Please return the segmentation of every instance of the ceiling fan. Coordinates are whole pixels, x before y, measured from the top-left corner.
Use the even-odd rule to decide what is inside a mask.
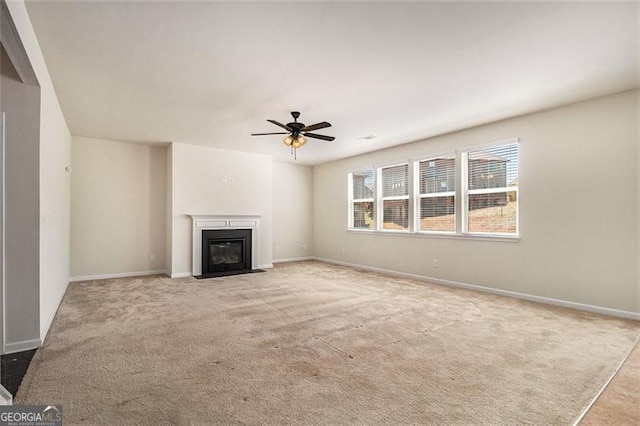
[[[284,138],[283,142],[290,147],[293,155],[297,160],[297,149],[304,145],[307,141],[305,137],[319,139],[327,141],[333,141],[335,137],[312,133],[309,132],[316,130],[331,127],[331,124],[326,121],[307,126],[303,123],[297,121],[300,115],[299,111],[294,111],[290,113],[295,121],[288,123],[285,125],[274,120],[268,119],[267,121],[280,127],[288,131],[286,132],[254,133],[250,136],[277,135],[289,135]]]

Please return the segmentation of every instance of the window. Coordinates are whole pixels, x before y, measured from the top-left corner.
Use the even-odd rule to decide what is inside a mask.
[[[419,216],[418,231],[436,231],[455,232],[456,221],[455,216],[455,204],[456,174],[455,154],[438,157],[417,162],[417,174],[419,182],[419,205]]]
[[[489,234],[493,233],[504,234],[517,234],[518,194],[518,144],[507,144],[468,152],[463,154],[463,158],[467,163],[467,187],[468,195],[465,208],[466,218],[466,231],[470,233],[478,233]]]
[[[349,227],[357,229],[375,229],[374,210],[374,169],[364,169],[366,170],[350,173],[349,177],[350,219]]]
[[[403,164],[394,166],[381,168],[380,173],[381,191],[382,229],[389,230],[409,230],[409,168],[408,164]]]
[[[482,148],[463,150],[394,165],[367,169],[349,174],[349,228],[376,231],[398,231],[425,234],[449,234],[454,236],[509,237],[518,236],[518,205],[519,201],[518,182],[518,140],[514,139]]]

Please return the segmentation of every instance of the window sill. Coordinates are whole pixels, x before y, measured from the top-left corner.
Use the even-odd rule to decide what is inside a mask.
[[[386,230],[380,231],[376,230],[358,229],[347,229],[347,233],[358,234],[395,236],[399,236],[423,238],[450,239],[457,240],[473,240],[482,241],[505,242],[510,242],[512,243],[520,241],[520,236],[516,235],[505,235],[499,234],[495,235],[489,234],[459,234],[443,232],[416,232],[408,231]]]

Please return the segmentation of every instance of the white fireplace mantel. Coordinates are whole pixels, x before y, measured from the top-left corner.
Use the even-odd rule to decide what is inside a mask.
[[[252,250],[251,256],[252,269],[259,269],[259,246],[260,242],[259,233],[261,221],[261,216],[257,215],[190,215],[193,223],[192,229],[193,231],[192,272],[194,276],[202,274],[202,230],[209,230],[252,229],[252,235],[251,246]]]

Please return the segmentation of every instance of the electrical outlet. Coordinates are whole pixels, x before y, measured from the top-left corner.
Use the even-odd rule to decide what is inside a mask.
[[[435,258],[432,261],[432,267],[435,268],[439,268],[439,259]]]
[[[150,260],[151,261],[155,261],[156,259],[156,254],[150,254],[149,258]]]
[[[307,250],[307,244],[303,244],[302,246],[301,244],[301,248],[304,250]]]
[[[346,248],[343,247],[342,250],[342,254],[346,254]]]

